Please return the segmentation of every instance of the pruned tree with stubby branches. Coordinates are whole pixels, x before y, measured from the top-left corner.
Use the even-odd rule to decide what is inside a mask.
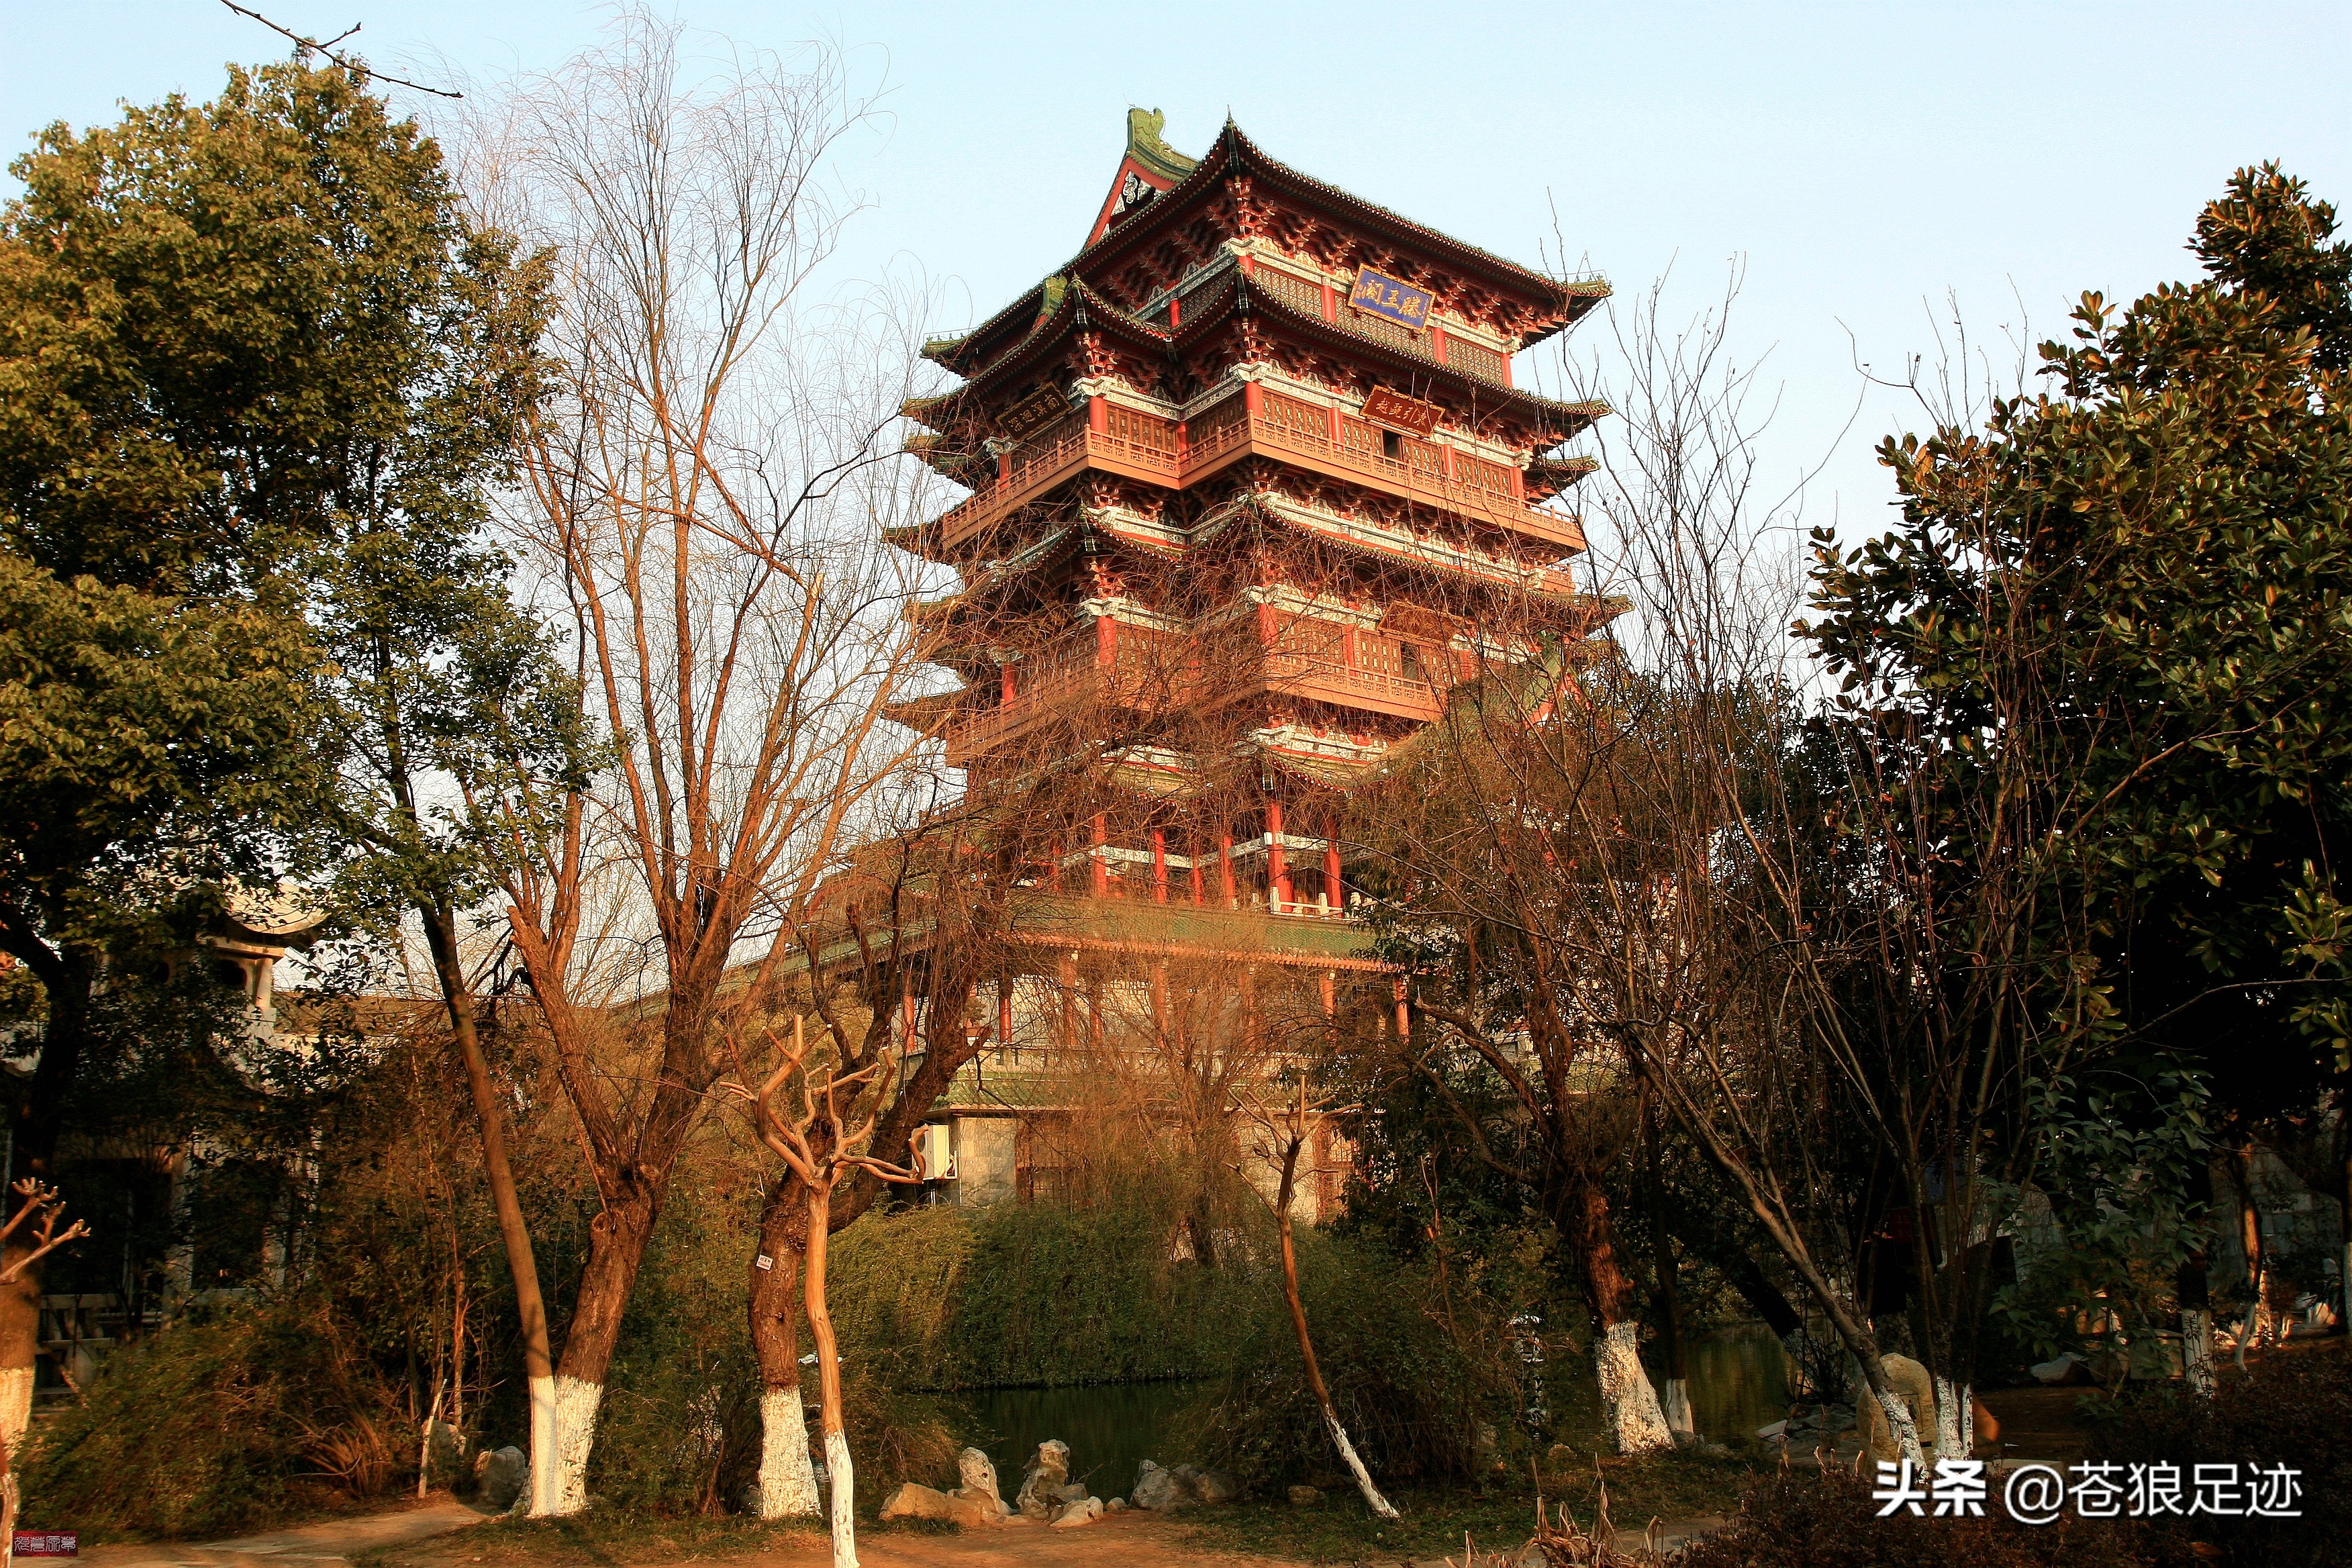
[[[876,1051],[863,1067],[849,1071],[812,1062],[803,1016],[795,1015],[789,1047],[768,1031],[766,1042],[779,1053],[778,1065],[754,1090],[738,1053],[739,1079],[727,1089],[751,1106],[754,1128],[762,1142],[789,1166],[804,1193],[807,1210],[803,1270],[803,1301],[815,1341],[821,1394],[821,1426],[828,1474],[834,1568],[856,1568],[854,1465],[845,1428],[838,1350],[826,1298],[826,1268],[835,1189],[853,1172],[887,1184],[916,1185],[925,1179],[919,1156],[904,1167],[871,1153],[882,1109],[889,1097],[887,1080],[898,1059],[887,1047]],[[796,1086],[797,1109],[778,1110],[776,1092],[789,1082]]]

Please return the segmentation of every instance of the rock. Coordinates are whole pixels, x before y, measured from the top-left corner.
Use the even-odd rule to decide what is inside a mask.
[[[1163,1468],[1150,1458],[1140,1462],[1137,1479],[1130,1494],[1132,1505],[1139,1510],[1164,1510],[1187,1506],[1193,1500],[1186,1489],[1176,1479],[1172,1471]]]
[[[969,1446],[961,1451],[958,1461],[961,1484],[950,1497],[969,1506],[978,1516],[978,1522],[984,1525],[1003,1524],[1011,1511],[1002,1498],[992,1463],[982,1450]]]
[[[953,1501],[948,1494],[921,1484],[908,1482],[896,1489],[884,1501],[880,1517],[885,1520],[909,1518],[946,1521],[952,1519],[954,1512]]]
[[[1696,1451],[1702,1457],[1713,1459],[1724,1459],[1731,1458],[1731,1451],[1727,1446],[1718,1441],[1705,1441],[1698,1445]]]
[[[1790,1423],[1785,1419],[1757,1429],[1755,1435],[1758,1439],[1763,1441],[1769,1441],[1785,1438],[1789,1432]]]
[[[520,1448],[510,1446],[493,1451],[486,1451],[476,1456],[475,1475],[480,1504],[494,1512],[504,1512],[514,1507],[523,1492],[528,1479],[528,1459]]]
[[[1084,1501],[1089,1494],[1087,1488],[1083,1482],[1068,1484],[1059,1489],[1055,1495],[1055,1500],[1064,1503]]]
[[[2086,1358],[2068,1351],[2051,1362],[2031,1365],[2029,1370],[2038,1382],[2047,1384],[2063,1384],[2079,1381],[2081,1375],[2078,1369],[2085,1363]]]
[[[1242,1489],[1238,1479],[1229,1473],[1219,1470],[1198,1472],[1192,1482],[1192,1490],[1201,1502],[1211,1504],[1229,1503],[1239,1496]]]
[[[1295,1506],[1303,1508],[1315,1506],[1320,1503],[1323,1494],[1317,1487],[1304,1485],[1293,1485],[1288,1488],[1288,1500]]]
[[[1042,1521],[1047,1520],[1060,1500],[1060,1489],[1069,1484],[1069,1446],[1059,1440],[1050,1439],[1041,1443],[1014,1503],[1020,1514]]]
[[[1544,1462],[1544,1468],[1556,1472],[1565,1469],[1576,1460],[1576,1451],[1566,1442],[1556,1442],[1548,1449]]]
[[[1105,1502],[1104,1507],[1104,1513],[1115,1513],[1126,1510],[1129,1505],[1124,1499],[1114,1498]]]
[[[1104,1513],[1104,1506],[1100,1500],[1088,1496],[1065,1504],[1051,1522],[1055,1528],[1071,1528],[1091,1523]]]

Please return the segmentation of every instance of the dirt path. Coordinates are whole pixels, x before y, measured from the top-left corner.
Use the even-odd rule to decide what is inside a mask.
[[[317,1563],[343,1562],[361,1552],[423,1542],[478,1523],[487,1514],[445,1495],[404,1509],[331,1520],[249,1537],[196,1544],[173,1542],[93,1547],[79,1559],[98,1568],[257,1568],[269,1563]]]

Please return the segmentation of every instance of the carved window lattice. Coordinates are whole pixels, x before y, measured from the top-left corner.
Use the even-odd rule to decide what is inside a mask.
[[[1506,383],[1506,358],[1502,353],[1474,342],[1455,337],[1449,333],[1445,342],[1445,362],[1449,367],[1498,384]]]
[[[1328,445],[1328,417],[1324,409],[1299,400],[1269,391],[1265,394],[1262,405],[1265,419],[1282,436],[1292,440],[1320,445]]]
[[[1115,440],[1172,461],[1177,454],[1174,425],[1164,419],[1114,404],[1108,407],[1106,432]]]
[[[1428,331],[1413,330],[1351,308],[1339,311],[1340,325],[1357,335],[1397,348],[1422,358],[1433,360]]]
[[[1234,273],[1230,268],[1223,268],[1182,289],[1178,298],[1180,311],[1179,325],[1193,321],[1220,303],[1223,294],[1232,287]]]
[[[1508,498],[1512,491],[1511,470],[1502,465],[1458,452],[1455,458],[1457,482],[1465,488],[1491,493],[1501,498]]]
[[[1247,428],[1247,410],[1244,397],[1237,393],[1213,405],[1187,424],[1188,444],[1192,458],[1197,461],[1213,455],[1244,436]]]
[[[1261,265],[1254,275],[1254,281],[1287,306],[1307,315],[1320,319],[1323,313],[1322,286],[1319,281],[1306,279],[1276,268]]]

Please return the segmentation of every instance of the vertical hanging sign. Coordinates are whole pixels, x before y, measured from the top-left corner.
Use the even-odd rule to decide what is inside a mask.
[[[1415,330],[1426,329],[1433,295],[1367,267],[1360,270],[1347,300],[1351,307],[1387,319]]]

